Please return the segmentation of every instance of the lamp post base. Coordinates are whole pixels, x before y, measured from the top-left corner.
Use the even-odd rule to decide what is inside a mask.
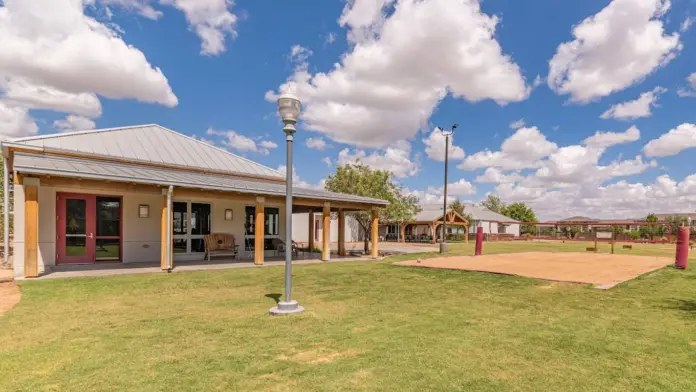
[[[442,243],[441,241],[440,246],[440,253],[443,254],[448,252],[448,243]]]
[[[299,314],[303,313],[305,309],[301,306],[298,305],[297,301],[293,300],[288,302],[282,301],[277,304],[277,306],[270,309],[269,312],[270,315],[286,315]]]

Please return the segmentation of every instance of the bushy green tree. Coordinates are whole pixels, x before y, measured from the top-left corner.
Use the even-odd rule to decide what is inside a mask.
[[[517,202],[503,207],[500,213],[508,217],[521,222],[538,222],[537,218],[533,210],[524,203]],[[526,224],[521,226],[520,230],[522,234],[527,233],[535,235],[537,231],[536,225]]]
[[[481,206],[493,212],[500,213],[505,209],[505,205],[498,196],[494,195],[488,195],[486,199],[480,203]]]
[[[347,164],[343,166],[338,166],[335,173],[329,176],[325,183],[325,189],[329,191],[386,200],[390,203],[387,207],[379,209],[379,219],[383,222],[405,223],[413,220],[420,210],[417,197],[410,195],[404,195],[401,188],[394,183],[390,172],[383,170],[375,170],[359,162],[355,164]],[[369,250],[368,235],[371,231],[372,218],[369,210],[346,213],[355,219],[365,232],[364,243],[365,253]]]

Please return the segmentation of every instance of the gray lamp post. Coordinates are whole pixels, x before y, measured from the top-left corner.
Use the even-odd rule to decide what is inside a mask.
[[[284,124],[283,130],[286,135],[286,149],[287,153],[286,170],[286,225],[285,232],[286,236],[285,247],[285,299],[269,310],[271,315],[281,315],[298,314],[303,312],[304,308],[298,305],[297,301],[291,299],[292,261],[292,168],[292,157],[293,141],[296,130],[295,125],[300,114],[301,108],[301,102],[294,96],[287,94],[283,94],[277,101],[279,114]]]
[[[443,213],[442,236],[442,240],[440,244],[440,253],[445,254],[448,250],[446,226],[447,204],[447,197],[448,175],[448,162],[449,140],[450,137],[458,126],[458,124],[454,124],[451,129],[447,131],[439,127],[436,128],[445,136],[445,161],[444,184],[444,192]]]

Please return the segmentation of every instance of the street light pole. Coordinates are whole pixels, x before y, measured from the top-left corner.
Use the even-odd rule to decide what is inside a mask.
[[[450,137],[458,126],[459,125],[455,123],[449,131],[439,128],[440,132],[445,136],[445,160],[444,183],[444,193],[442,225],[442,240],[440,243],[440,253],[445,254],[448,250],[446,225],[447,207],[447,198],[448,176],[448,162],[449,140]]]
[[[291,95],[283,95],[278,100],[278,107],[279,113],[284,124],[283,130],[286,135],[286,215],[286,225],[285,232],[286,236],[285,247],[285,300],[278,302],[277,306],[270,309],[269,313],[272,315],[281,315],[298,314],[303,312],[304,308],[298,305],[297,301],[291,299],[292,274],[292,172],[293,159],[292,159],[294,135],[296,131],[295,125],[301,110],[301,103],[298,99]]]

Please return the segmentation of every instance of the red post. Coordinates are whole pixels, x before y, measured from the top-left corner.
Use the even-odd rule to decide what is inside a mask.
[[[690,227],[679,227],[676,249],[676,254],[675,267],[678,269],[686,269],[688,260],[689,248],[689,241]]]
[[[483,228],[478,226],[477,231],[476,237],[475,252],[475,256],[479,256],[482,254],[483,246]]]

